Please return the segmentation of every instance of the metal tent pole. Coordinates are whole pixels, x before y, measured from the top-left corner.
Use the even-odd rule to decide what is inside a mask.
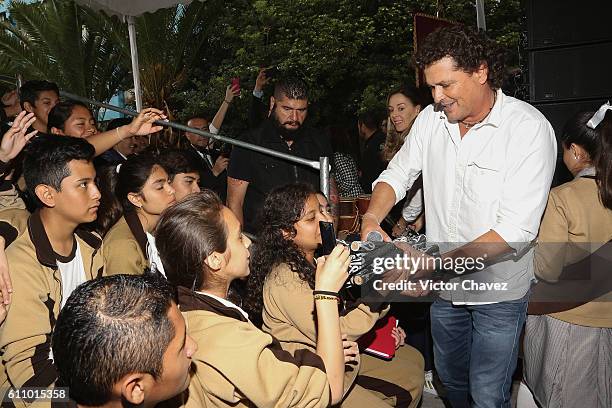
[[[132,66],[134,87],[136,107],[137,111],[142,111],[142,94],[141,90],[140,77],[138,55],[137,45],[136,40],[136,36],[135,21],[133,16],[126,16],[126,20],[128,25],[128,29],[130,48],[131,62]]]
[[[320,188],[329,197],[329,157],[321,157],[318,162],[263,147],[220,135],[207,132],[180,124],[175,122],[158,120],[155,123],[162,126],[167,126],[224,142],[233,145],[283,159],[309,167],[320,171]],[[118,107],[110,104],[99,102],[86,98],[64,91],[60,91],[60,95],[66,98],[84,103],[106,108],[133,117],[138,115],[138,112]]]

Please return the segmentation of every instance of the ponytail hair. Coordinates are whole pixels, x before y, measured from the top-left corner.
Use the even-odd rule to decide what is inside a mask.
[[[605,208],[612,209],[612,111],[607,111],[604,118],[594,129],[588,126],[587,123],[594,115],[594,111],[579,112],[571,118],[565,125],[560,140],[563,147],[567,149],[573,144],[580,146],[587,152],[596,170],[596,179],[598,187],[600,199]]]
[[[129,201],[128,196],[131,193],[140,193],[156,165],[161,166],[157,157],[152,154],[141,154],[137,155],[130,155],[126,161],[119,165],[104,166],[98,172],[98,186],[101,193],[101,197],[95,229],[99,234],[104,235],[120,218],[126,212],[135,211],[135,206]]]
[[[612,210],[612,111],[608,110],[603,120],[596,128],[600,135],[600,145],[601,143],[600,153],[595,161],[596,177],[599,189],[600,198],[604,207]]]

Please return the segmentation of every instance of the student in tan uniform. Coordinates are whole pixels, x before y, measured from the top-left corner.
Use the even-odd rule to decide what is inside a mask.
[[[188,391],[181,404],[187,407],[210,407],[234,408],[259,407],[326,407],[338,403],[342,397],[344,362],[337,304],[339,299],[333,293],[340,289],[347,277],[349,254],[347,249],[339,246],[326,258],[320,258],[314,278],[315,289],[323,292],[313,300],[319,331],[314,351],[304,350],[294,355],[282,350],[277,340],[257,328],[241,308],[227,299],[228,289],[233,280],[244,278],[249,274],[249,238],[242,234],[239,221],[229,209],[223,206],[216,194],[209,190],[189,196],[166,211],[162,216],[156,231],[157,242],[168,280],[178,287],[179,304],[187,322],[188,332],[198,345],[198,351],[192,356],[196,367]]]
[[[248,309],[251,314],[261,314],[263,321],[263,330],[268,332],[280,341],[284,349],[294,353],[298,350],[314,348],[318,333],[312,307],[315,251],[321,243],[319,222],[326,219],[314,190],[306,184],[292,184],[273,190],[266,199],[259,223],[262,227],[261,237],[258,241],[251,262],[252,274],[248,282]],[[343,407],[414,407],[420,401],[424,379],[423,358],[417,350],[409,346],[399,347],[392,361],[385,361],[362,353],[359,366],[347,366],[345,384],[349,388],[342,403]],[[350,340],[355,340],[370,331],[379,319],[385,316],[389,309],[387,304],[368,304],[359,301],[343,304],[340,321],[342,332]]]
[[[11,126],[2,137],[0,145],[0,325],[5,318],[11,298],[12,286],[4,250],[27,228],[27,220],[30,214],[25,208],[23,201],[19,198],[11,181],[6,179],[9,163],[18,155],[29,140],[35,135],[38,131],[27,132],[36,119],[33,113],[22,111],[15,118]]]
[[[95,170],[92,163],[94,148],[83,140],[68,137],[60,139],[42,135],[29,145],[24,160],[24,167],[28,191],[37,199],[39,208],[28,218],[26,230],[9,246],[6,253],[14,290],[6,319],[0,328],[0,352],[2,359],[0,370],[0,390],[6,390],[9,385],[15,387],[49,387],[55,382],[57,375],[51,353],[51,336],[59,313],[69,295],[79,284],[102,276],[103,262],[101,254],[102,241],[99,236],[79,228],[80,224],[91,222],[96,218],[100,195],[95,183]],[[12,402],[17,406],[23,406],[27,401],[16,399]]]
[[[548,298],[540,304],[530,304],[524,339],[524,371],[527,384],[541,407],[612,407],[612,311],[612,292],[606,290],[606,283],[612,279],[611,251],[612,245],[612,106],[605,104],[596,112],[581,112],[568,121],[560,138],[564,163],[574,176],[573,180],[551,190],[539,232],[535,258],[535,273],[542,281],[555,283],[549,288],[560,288],[554,298]],[[576,299],[577,293],[595,285],[592,294]],[[538,299],[543,282],[534,287],[532,298]],[[608,260],[604,265],[595,261],[598,256]],[[565,266],[570,266],[569,272],[564,271]],[[572,286],[562,289],[568,282]],[[590,277],[579,276],[585,273]]]
[[[169,183],[167,174],[157,157],[151,154],[132,155],[121,165],[106,167],[100,170],[99,184],[102,195],[101,205],[96,228],[104,237],[105,275],[111,275],[120,273],[141,274],[148,268],[155,269],[163,274],[163,268],[157,254],[153,232],[161,214],[165,209],[175,203],[175,192]]]

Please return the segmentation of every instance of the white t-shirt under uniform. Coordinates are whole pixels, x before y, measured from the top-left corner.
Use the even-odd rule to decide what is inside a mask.
[[[65,258],[57,255],[57,265],[60,272],[61,278],[62,291],[61,308],[63,308],[68,298],[76,287],[87,280],[82,259],[79,242],[75,240],[75,247],[72,254]]]

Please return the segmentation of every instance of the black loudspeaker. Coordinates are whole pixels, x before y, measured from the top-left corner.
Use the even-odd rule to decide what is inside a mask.
[[[612,96],[612,80],[610,67],[612,66],[612,25],[609,20],[612,15],[612,0],[582,0],[578,2],[566,0],[527,0],[526,6],[527,16],[527,33],[529,57],[530,102],[556,102],[572,100],[592,100]]]
[[[579,1],[559,0],[526,0],[528,57],[529,65],[529,100],[548,118],[559,138],[566,121],[579,111],[595,110],[612,95],[612,25],[609,20],[612,15],[612,0],[583,0]],[[562,162],[563,150],[559,145],[557,165],[553,182],[553,187],[571,179],[571,175]]]
[[[612,41],[604,43],[531,51],[529,56],[530,68],[530,101],[535,102],[604,98],[612,94]]]
[[[565,123],[574,115],[579,112],[586,111],[596,111],[604,103],[608,100],[607,98],[603,99],[586,101],[576,101],[560,103],[534,104],[533,105],[544,114],[553,127],[557,136],[561,135]]]
[[[527,18],[528,48],[535,48],[603,41],[612,39],[612,25],[610,21],[612,14],[612,0],[582,0],[578,1],[562,0],[529,0],[526,5]]]

